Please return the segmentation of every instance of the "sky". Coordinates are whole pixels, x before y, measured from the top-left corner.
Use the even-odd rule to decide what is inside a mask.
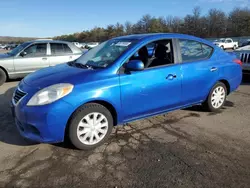
[[[203,14],[206,14],[210,8],[217,8],[226,12],[230,11],[235,7],[241,7],[250,6],[250,0],[0,0],[0,36],[36,37],[50,37],[77,32],[94,28],[95,26],[104,27],[109,24],[124,23],[127,21],[134,23],[140,19],[143,15],[148,14],[156,17],[169,15],[183,17],[187,14],[192,14],[192,9],[196,6],[200,6]]]

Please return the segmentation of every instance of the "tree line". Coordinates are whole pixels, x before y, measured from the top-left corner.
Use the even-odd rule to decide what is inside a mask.
[[[90,30],[85,30],[81,32],[65,35],[54,37],[54,39],[64,40],[74,42],[72,41],[85,42],[100,42],[118,36],[133,34],[148,33],[170,32],[175,33],[181,33],[193,35],[204,38],[234,37],[249,36],[250,34],[250,9],[246,7],[247,8],[234,8],[231,12],[227,13],[215,8],[210,10],[204,15],[201,14],[201,7],[195,7],[191,13],[182,18],[177,16],[155,17],[148,14],[145,15],[135,23],[132,23],[128,21],[123,24],[119,23],[111,24],[104,28],[102,27],[96,27]]]
[[[24,42],[27,41],[36,39],[37,38],[23,37],[14,37],[4,36],[0,36],[0,44],[5,44],[14,43],[19,44]]]

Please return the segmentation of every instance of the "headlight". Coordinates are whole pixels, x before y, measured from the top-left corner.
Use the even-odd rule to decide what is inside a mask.
[[[37,106],[42,105],[49,104],[69,94],[73,90],[73,86],[72,84],[62,83],[60,84],[56,84],[43,89],[39,91],[31,98],[27,104],[27,106]]]

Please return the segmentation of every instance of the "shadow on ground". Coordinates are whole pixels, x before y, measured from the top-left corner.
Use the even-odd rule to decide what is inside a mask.
[[[22,80],[24,78],[17,78],[15,79],[9,79],[8,78],[7,83],[15,82],[19,81],[18,82]]]
[[[14,120],[11,114],[10,104],[12,95],[14,91],[15,87],[9,88],[6,92],[0,95],[0,138],[0,142],[2,142],[13,145],[25,146],[26,145],[31,145],[31,142],[27,140],[24,139],[19,133],[15,125]]]
[[[243,76],[241,85],[250,85],[250,74],[244,74]]]

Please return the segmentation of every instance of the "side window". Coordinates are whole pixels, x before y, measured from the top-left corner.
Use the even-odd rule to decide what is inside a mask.
[[[232,42],[229,38],[228,40],[227,38],[226,43],[232,43]]]
[[[195,61],[200,60],[206,58],[208,58],[211,54],[213,50],[212,48],[206,45],[195,41],[189,40],[179,40],[181,49],[182,61],[185,62]]]
[[[144,46],[137,51],[130,59],[131,60],[141,60],[144,64],[145,69],[154,67],[167,65],[174,64],[174,58],[173,51],[172,40],[170,39],[166,39],[168,40],[161,40],[150,43]]]
[[[51,55],[61,55],[68,54],[72,53],[72,51],[68,46],[67,44],[55,43],[50,43],[51,49]]]
[[[72,53],[72,51],[68,45],[67,44],[63,44],[64,52],[68,54]]]
[[[25,49],[24,52],[25,52],[28,54],[24,57],[34,57],[45,56],[46,54],[47,48],[47,44],[43,43],[39,44],[34,44]]]

